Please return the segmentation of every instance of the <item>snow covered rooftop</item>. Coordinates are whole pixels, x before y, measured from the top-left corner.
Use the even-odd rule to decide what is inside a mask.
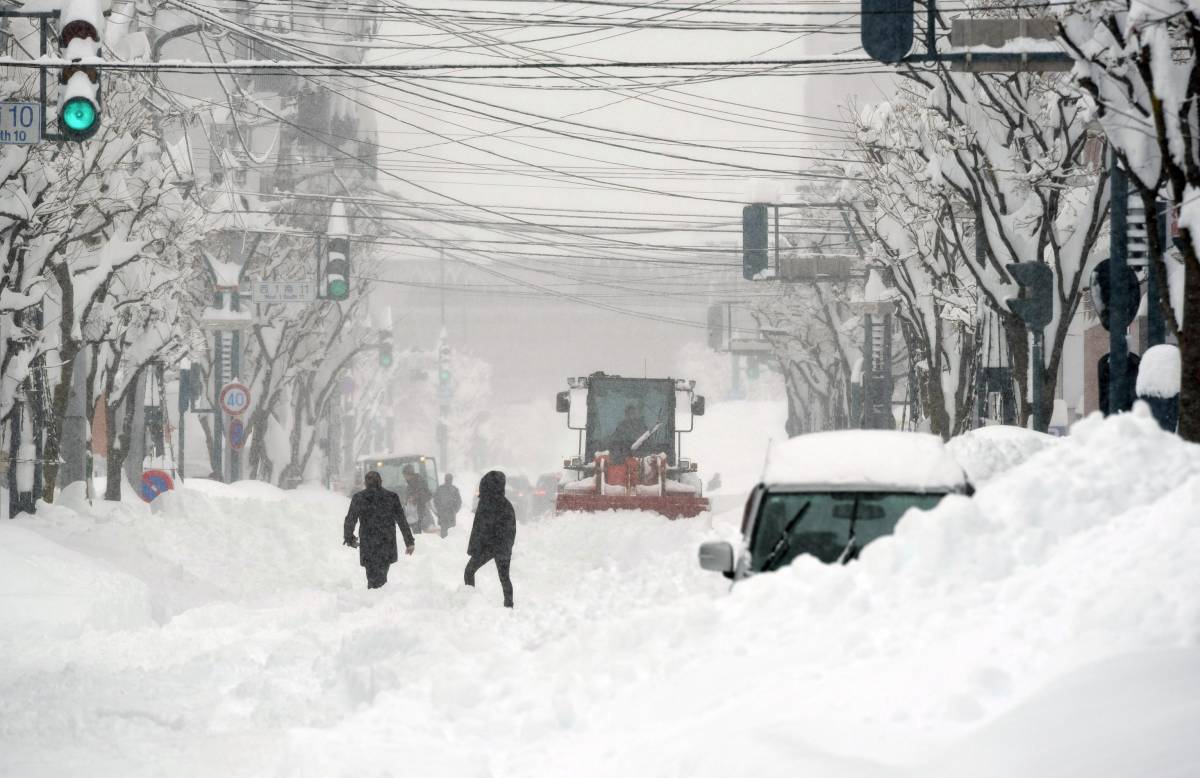
[[[948,491],[964,489],[967,476],[938,436],[920,433],[873,430],[848,430],[803,435],[773,446],[770,451],[763,479],[767,484],[838,486],[874,486],[899,488],[917,491]]]

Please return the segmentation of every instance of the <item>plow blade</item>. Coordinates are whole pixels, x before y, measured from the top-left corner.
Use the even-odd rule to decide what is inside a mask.
[[[559,493],[556,499],[555,512],[560,513],[573,511],[594,512],[610,510],[628,510],[656,512],[671,519],[694,517],[709,509],[709,499],[688,495],[649,496],[580,494]]]

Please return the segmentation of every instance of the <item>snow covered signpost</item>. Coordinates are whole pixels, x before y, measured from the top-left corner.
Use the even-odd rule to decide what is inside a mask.
[[[159,495],[174,488],[173,481],[168,473],[162,470],[153,469],[145,471],[142,475],[138,489],[139,497],[147,503],[151,502]]]

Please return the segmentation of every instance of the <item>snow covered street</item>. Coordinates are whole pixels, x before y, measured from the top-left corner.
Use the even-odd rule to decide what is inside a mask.
[[[519,526],[513,566],[517,609],[504,611],[494,566],[481,569],[477,592],[461,586],[467,531],[419,538],[416,555],[398,562],[385,589],[367,592],[356,554],[339,543],[346,499],[316,489],[286,492],[251,481],[230,486],[195,479],[149,508],[134,502],[85,506],[76,493],[0,531],[0,774],[17,776],[406,775],[441,776],[1069,776],[1188,775],[1200,759],[1200,536],[1200,448],[1158,430],[1144,414],[1081,422],[1070,436],[965,498],[951,497],[930,514],[909,513],[894,536],[875,542],[849,567],[822,566],[808,558],[735,587],[696,566],[696,548],[705,538],[735,536],[738,511],[677,523],[639,514],[570,515]]]

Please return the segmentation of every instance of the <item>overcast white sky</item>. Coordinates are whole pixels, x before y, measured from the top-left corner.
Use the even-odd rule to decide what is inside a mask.
[[[716,67],[685,71],[621,71],[622,80],[594,71],[552,71],[571,78],[546,78],[547,71],[465,72],[461,81],[390,78],[369,90],[377,116],[384,184],[415,205],[411,214],[474,222],[412,224],[447,250],[449,332],[457,344],[491,356],[512,345],[516,354],[537,355],[497,365],[498,388],[504,393],[552,392],[566,375],[595,370],[665,373],[681,344],[704,339],[703,330],[662,319],[701,323],[709,300],[766,293],[740,280],[740,212],[750,190],[763,179],[775,179],[781,188],[796,183],[791,172],[829,155],[841,145],[846,102],[881,100],[889,76],[845,76],[823,67],[819,76],[765,68],[755,74]],[[428,0],[403,7],[422,22],[389,21],[381,27],[372,62],[432,63],[623,60],[628,61],[787,59],[857,49],[856,4],[790,5],[788,9],[845,10],[845,16],[791,16],[706,13],[625,8],[554,3],[450,3]],[[612,24],[657,17],[655,24],[731,24],[736,30],[585,28],[499,22],[486,28],[462,21],[469,13],[606,16]],[[394,286],[386,294],[417,333],[433,331],[439,307],[432,289]],[[437,280],[436,250],[404,245],[388,256],[392,277],[407,283]],[[700,3],[705,9],[770,8],[758,3]],[[445,50],[397,50],[384,47],[416,43]],[[496,43],[571,36],[517,46]],[[666,73],[674,77],[662,83],[643,80]],[[631,149],[692,157],[694,162]],[[491,262],[491,274],[471,268]],[[556,226],[532,231],[528,223]],[[763,29],[788,24],[786,32]],[[568,331],[572,348],[561,347]]]

